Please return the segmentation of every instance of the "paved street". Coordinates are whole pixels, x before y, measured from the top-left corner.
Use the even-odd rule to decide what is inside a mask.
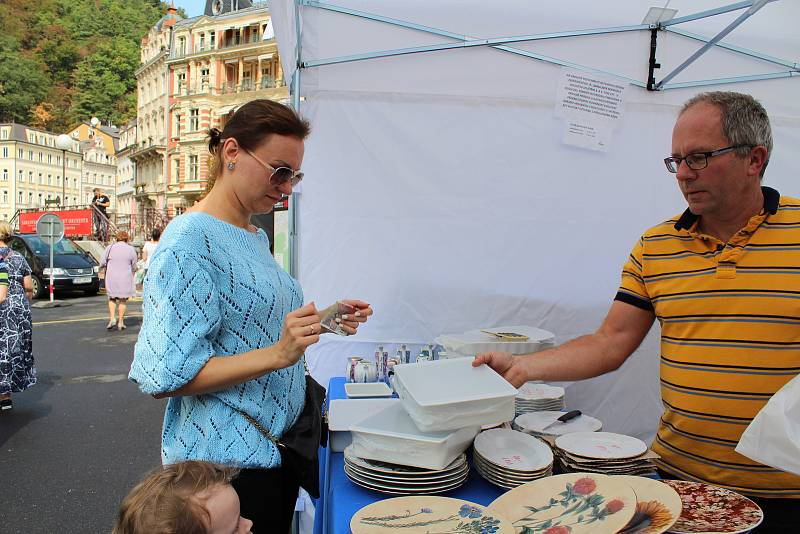
[[[104,296],[87,298],[66,296],[73,306],[47,309],[33,309],[33,344],[39,379],[37,386],[14,396],[14,410],[0,413],[0,534],[43,533],[51,534],[110,532],[120,500],[144,473],[159,465],[160,430],[165,400],[158,401],[142,394],[126,378],[141,320],[141,302],[130,303],[126,331],[106,331],[107,302]]]

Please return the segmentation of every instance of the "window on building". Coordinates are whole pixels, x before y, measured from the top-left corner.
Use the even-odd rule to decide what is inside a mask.
[[[48,174],[47,183],[47,185],[52,185],[52,175],[50,174]]]
[[[43,162],[43,153],[40,151],[38,154],[38,156],[39,162]]]
[[[18,204],[21,205],[23,204],[23,193],[24,192],[20,191],[18,193]]]
[[[24,159],[24,150],[20,148],[19,150],[18,148],[18,159]]]
[[[24,182],[23,170],[19,170],[18,181],[20,182]]]
[[[177,74],[177,92],[182,94],[186,83],[186,73],[182,72]]]
[[[29,183],[35,183],[34,180],[33,176],[33,172],[31,171],[29,171],[28,175],[28,179]]]
[[[4,129],[0,130],[0,139],[4,139],[4,140],[9,138],[9,129],[7,128],[2,128]]]
[[[3,190],[3,202],[4,204],[8,204],[8,192],[7,190]]]
[[[174,164],[173,183],[180,183],[181,179],[181,177],[180,160],[176,160]]]
[[[199,109],[190,109],[190,114],[189,131],[197,131],[199,128]]]
[[[39,192],[38,197],[38,202],[39,206],[43,206],[44,204],[43,194]]]
[[[199,47],[200,51],[204,51],[205,49],[205,34],[203,33],[201,33],[199,39]]]
[[[28,205],[33,205],[33,194],[32,192],[28,192]]]
[[[203,90],[207,89],[209,84],[210,79],[209,77],[210,69],[207,67],[205,67],[200,70],[201,76],[201,86]]]
[[[9,177],[8,169],[3,169],[3,173],[2,178],[3,181],[8,181]]]
[[[28,153],[28,158],[30,161],[34,161],[34,159],[33,150],[29,150]]]
[[[8,158],[9,152],[8,147],[3,147],[3,156],[4,158]]]
[[[44,182],[42,173],[38,173],[38,182],[40,185],[44,185]]]
[[[186,53],[186,38],[184,37],[179,37],[178,42],[178,56],[184,56]]]
[[[173,137],[180,137],[181,133],[181,122],[182,116],[179,114],[175,114],[174,117],[175,117],[174,132]]]
[[[209,33],[210,49],[212,49],[212,51],[215,47],[215,33],[214,31],[210,31]]]
[[[188,158],[188,180],[193,181],[198,181],[198,155],[190,155]]]
[[[52,164],[52,154],[48,154],[48,164]]]

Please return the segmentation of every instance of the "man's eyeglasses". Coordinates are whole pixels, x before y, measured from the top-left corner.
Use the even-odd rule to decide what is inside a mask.
[[[241,149],[249,155],[264,167],[265,167],[269,174],[270,183],[275,186],[280,186],[287,182],[290,182],[292,187],[294,187],[303,179],[304,173],[300,171],[296,171],[288,167],[281,167],[275,168],[263,161],[248,150],[243,148]]]
[[[712,151],[695,153],[682,157],[668,157],[663,160],[669,172],[673,173],[677,173],[681,162],[684,161],[691,170],[702,170],[708,166],[708,158],[724,154],[740,148],[752,148],[754,145],[735,145]]]

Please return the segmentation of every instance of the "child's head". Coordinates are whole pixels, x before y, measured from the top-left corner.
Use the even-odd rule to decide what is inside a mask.
[[[238,496],[229,482],[237,475],[237,470],[199,461],[188,461],[165,466],[151,474],[130,491],[122,503],[113,534],[242,534],[251,532],[252,522],[240,517],[240,505]]]

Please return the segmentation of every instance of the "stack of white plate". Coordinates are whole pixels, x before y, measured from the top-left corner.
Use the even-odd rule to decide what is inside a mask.
[[[557,421],[558,417],[563,416],[565,412],[559,411],[539,411],[520,414],[515,419],[512,425],[514,429],[537,437],[552,436],[558,436],[575,432],[595,432],[602,429],[602,422],[595,418],[585,414],[582,414],[566,422]]]
[[[541,383],[528,382],[522,385],[519,389],[515,401],[515,407],[516,415],[538,411],[559,411],[565,408],[565,403],[564,396],[565,392],[564,388]]]
[[[493,429],[482,432],[475,438],[473,459],[475,468],[484,479],[502,488],[511,489],[527,482],[551,475],[554,457],[550,447],[540,439],[517,431],[506,429]]]
[[[422,495],[443,493],[457,488],[465,483],[468,477],[469,465],[463,453],[451,463],[442,470],[432,470],[398,465],[360,458],[353,454],[350,446],[344,449],[344,469],[347,476],[352,482],[359,486],[386,494],[399,495]]]
[[[563,435],[556,438],[555,443],[555,451],[561,466],[565,472],[582,472],[597,473],[609,475],[649,475],[655,473],[655,466],[652,460],[655,455],[648,454],[648,447],[643,441],[630,436],[606,432],[577,432]]]

